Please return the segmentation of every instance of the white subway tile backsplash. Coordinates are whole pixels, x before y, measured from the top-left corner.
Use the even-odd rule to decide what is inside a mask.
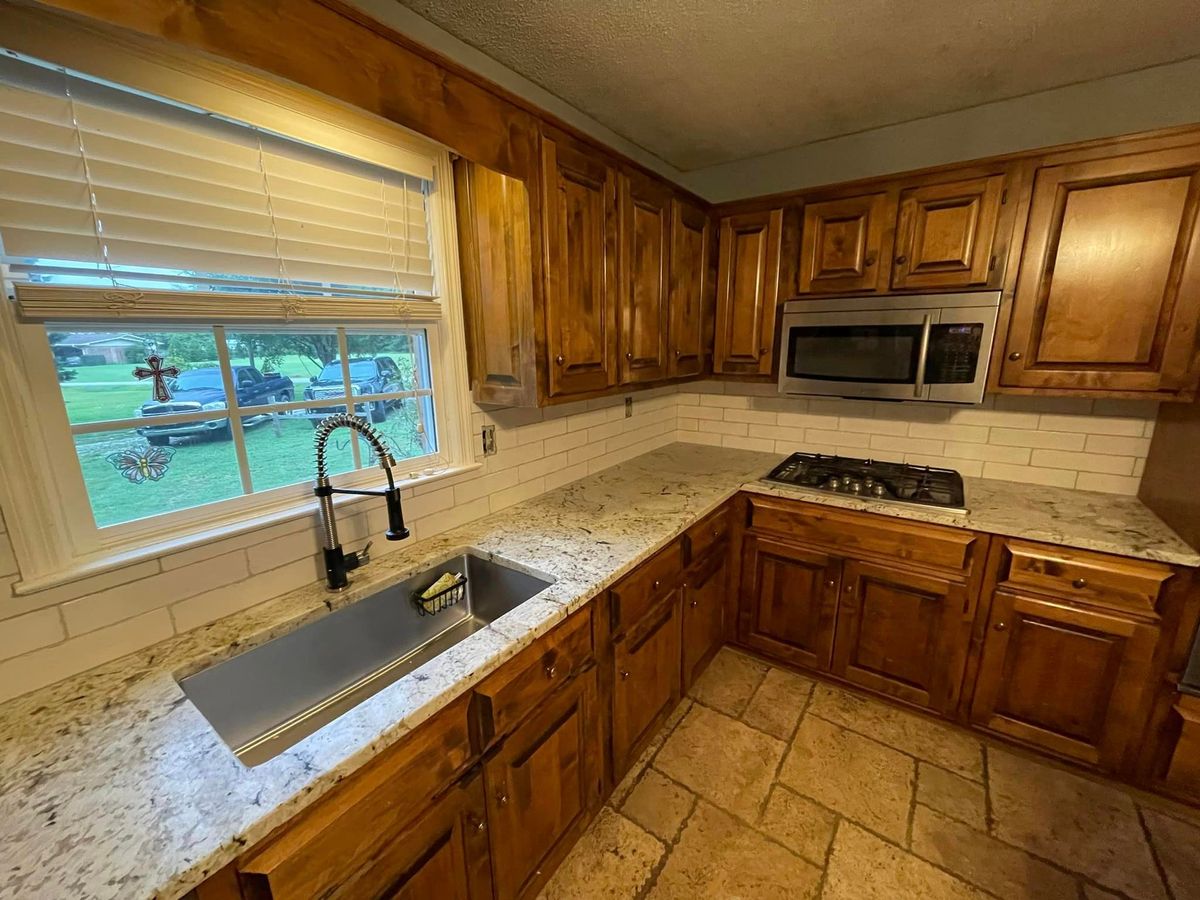
[[[1032,451],[1031,465],[1054,468],[1071,469],[1080,472],[1091,472],[1131,476],[1135,458],[1120,456],[1107,456],[1095,453],[1036,449]]]
[[[959,424],[935,424],[915,422],[910,424],[908,432],[909,436],[967,443],[987,443],[989,434],[989,428],[983,426]]]
[[[0,621],[0,660],[11,658],[61,641],[67,638],[59,608],[51,607]]]
[[[850,431],[841,431],[818,428],[804,429],[804,441],[820,443],[850,447],[870,448],[872,435],[868,433],[858,433]]]
[[[1085,450],[1096,454],[1126,455],[1144,458],[1149,454],[1150,440],[1142,437],[1122,437],[1103,434],[1091,434],[1086,438]]]
[[[1089,490],[1130,495],[1136,494],[1140,481],[1140,477],[1124,477],[1115,475],[1081,472],[1075,487],[1082,490]]]
[[[862,433],[878,435],[903,436],[908,434],[909,423],[901,421],[856,417],[843,417],[838,420],[838,430],[845,432]]]
[[[1077,475],[1075,471],[1018,465],[996,462],[984,462],[983,477],[1004,480],[1071,488],[1075,486]]]
[[[1145,420],[1136,418],[1121,418],[1086,415],[1043,415],[1039,424],[1039,429],[1048,431],[1075,432],[1087,434],[1100,434],[1138,437],[1142,436],[1145,428]]]
[[[870,446],[871,450],[891,451],[901,453],[917,453],[939,455],[944,455],[944,441],[921,438],[900,437],[876,434],[871,436]]]
[[[983,444],[977,443],[962,443],[954,441],[946,441],[944,449],[944,453],[949,457],[967,460],[992,461],[1016,464],[1029,464],[1031,452],[1030,448],[1007,446],[992,443]]]
[[[744,437],[732,435],[725,435],[722,439],[722,445],[727,447],[764,452],[773,452],[774,448],[774,442],[770,440],[761,438]]]
[[[725,410],[724,420],[728,421],[764,425],[773,425],[777,423],[777,413],[770,411],[731,408]]]
[[[1003,428],[991,428],[989,442],[994,444],[1032,448],[1072,450],[1082,450],[1086,441],[1086,435],[1077,433]]]

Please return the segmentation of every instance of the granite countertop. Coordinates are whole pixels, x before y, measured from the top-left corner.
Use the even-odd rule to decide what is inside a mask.
[[[756,482],[781,458],[775,455],[677,443],[379,559],[360,572],[355,586],[335,602],[343,606],[470,546],[555,577],[553,586],[255,769],[242,765],[183,694],[176,678],[298,627],[330,610],[329,596],[319,584],[273,600],[0,706],[0,898],[116,898],[175,897],[194,887],[554,626],[740,488],[886,514],[1189,565],[1200,559],[1135,499],[974,479],[967,480],[969,515],[959,516],[806,493]]]

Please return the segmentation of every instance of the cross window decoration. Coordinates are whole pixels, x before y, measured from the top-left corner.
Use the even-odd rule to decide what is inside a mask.
[[[145,359],[149,368],[140,366],[134,369],[132,375],[140,381],[149,378],[153,378],[153,396],[156,401],[165,403],[172,399],[172,395],[165,379],[177,377],[181,372],[176,366],[163,367],[164,358],[156,354],[151,354]]]

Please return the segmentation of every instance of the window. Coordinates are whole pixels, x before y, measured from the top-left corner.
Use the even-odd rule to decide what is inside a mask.
[[[255,125],[255,102],[236,120],[9,53],[0,55],[0,252],[6,287],[3,340],[20,356],[11,382],[24,396],[10,404],[31,426],[28,443],[12,456],[32,472],[31,484],[10,486],[29,512],[48,518],[46,532],[70,538],[22,563],[24,573],[47,574],[116,551],[132,552],[295,509],[311,499],[313,430],[323,417],[347,410],[372,422],[409,473],[426,476],[471,462],[466,440],[464,367],[455,275],[447,153],[369,118],[361,133],[328,128],[324,147]],[[335,433],[329,449],[330,471],[348,485],[378,481],[371,447],[349,431]],[[260,118],[279,123],[278,109],[267,109]]]

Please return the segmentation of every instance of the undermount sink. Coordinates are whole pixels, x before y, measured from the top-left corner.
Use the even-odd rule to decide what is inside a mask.
[[[551,585],[552,579],[530,575],[495,557],[470,548],[426,570],[253,649],[180,680],[181,688],[242,762],[250,766],[259,765],[321,728],[359,703],[440,654]],[[421,614],[413,597],[446,573],[466,574],[465,597],[435,615]]]

